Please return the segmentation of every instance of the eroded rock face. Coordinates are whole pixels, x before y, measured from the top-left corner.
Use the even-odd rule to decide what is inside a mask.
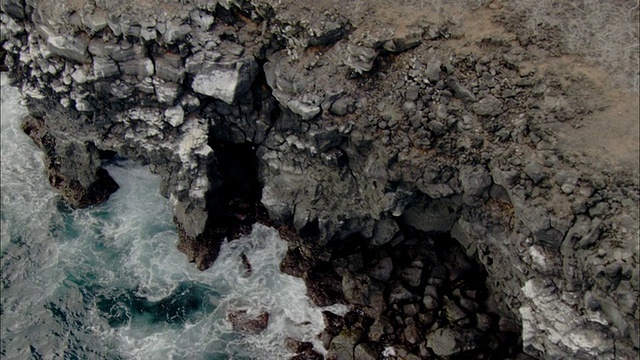
[[[429,346],[437,356],[449,357],[457,355],[474,349],[478,346],[477,342],[479,337],[477,333],[473,331],[467,331],[463,332],[455,331],[446,328],[442,328],[432,333],[427,339]]]
[[[191,86],[194,92],[221,100],[230,105],[233,103],[237,96],[241,95],[249,89],[253,81],[258,69],[254,59],[247,59],[228,64],[224,64],[208,66],[206,65],[196,73]]]
[[[357,236],[375,249],[406,243],[404,227],[428,232],[450,232],[487,269],[492,293],[497,294],[503,309],[521,321],[524,350],[535,357],[559,358],[632,356],[638,347],[638,292],[638,180],[624,170],[599,168],[600,164],[562,145],[548,123],[552,118],[578,127],[582,118],[600,107],[585,98],[594,85],[560,64],[532,71],[528,40],[505,31],[479,40],[480,47],[460,49],[465,30],[426,16],[403,3],[393,7],[394,18],[375,12],[363,19],[354,4],[336,8],[319,1],[302,8],[294,2],[243,1],[148,2],[103,0],[92,3],[2,0],[2,44],[4,61],[25,96],[33,118],[24,127],[46,152],[52,182],[74,206],[87,206],[104,200],[117,187],[100,168],[100,153],[112,152],[147,164],[163,178],[162,191],[173,203],[183,251],[203,269],[215,259],[221,238],[231,235],[225,224],[234,223],[239,228],[262,216],[254,205],[259,201],[274,223],[291,225],[302,236],[288,270],[316,282],[311,292],[326,305],[342,297],[373,315],[393,303],[413,320],[402,326],[403,339],[414,347],[405,357],[424,355],[417,338],[430,319],[416,314],[444,306],[448,321],[458,323],[474,304],[445,298],[437,291],[442,274],[427,274],[430,264],[402,264],[384,255],[373,265],[362,259],[332,270],[330,278],[318,264],[332,257],[324,248],[336,248]],[[360,336],[345,333],[334,346],[335,354],[379,355],[385,350],[364,343],[381,340],[386,325],[375,319],[376,331]],[[234,167],[225,158],[225,146],[244,146],[248,167]],[[440,353],[456,351],[442,331]],[[228,197],[230,185],[249,183],[255,184]],[[370,297],[382,286],[389,286],[388,298]],[[482,315],[471,322],[490,326]],[[306,268],[294,269],[299,260]]]
[[[92,142],[79,143],[72,140],[66,142],[62,139],[53,137],[46,128],[45,122],[38,118],[26,117],[22,125],[22,129],[46,154],[46,166],[48,178],[51,185],[60,191],[72,207],[82,208],[106,201],[112,193],[119,189],[118,185],[105,170],[100,167],[101,161],[99,151]]]

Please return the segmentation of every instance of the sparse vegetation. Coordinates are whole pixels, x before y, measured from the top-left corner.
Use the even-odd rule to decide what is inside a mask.
[[[522,19],[528,31],[549,43],[556,44],[563,53],[582,56],[587,61],[604,67],[621,87],[630,88],[637,92],[639,87],[640,21],[640,5],[639,0],[468,0],[402,0],[402,6],[414,6],[420,9],[436,13],[444,19],[455,23],[461,20],[457,13],[460,9],[473,10],[487,6],[503,7],[517,18]],[[370,1],[358,0],[358,9],[376,6]]]
[[[616,77],[616,81],[623,86],[633,88],[637,93],[639,82],[639,56],[640,52],[639,37],[639,2],[635,0],[579,0],[575,1],[555,0],[512,0],[504,2],[507,7],[525,18],[529,29],[535,33],[546,32],[554,32],[559,38],[554,40],[559,41],[568,53],[584,56],[586,60],[603,66]]]

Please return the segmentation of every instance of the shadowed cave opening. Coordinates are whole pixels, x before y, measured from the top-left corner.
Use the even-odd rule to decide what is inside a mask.
[[[476,255],[469,257],[461,245],[448,233],[428,233],[417,230],[400,222],[400,230],[388,243],[377,246],[371,245],[371,240],[360,236],[351,236],[343,241],[331,243],[327,249],[305,247],[315,235],[311,224],[301,231],[300,237],[307,237],[302,241],[290,241],[289,251],[281,264],[281,271],[305,279],[309,296],[317,306],[326,306],[336,303],[348,304],[350,311],[343,317],[324,311],[326,328],[320,338],[329,352],[327,359],[340,358],[340,350],[334,343],[345,342],[356,347],[364,345],[370,353],[380,356],[392,347],[399,359],[418,353],[420,358],[479,359],[530,359],[522,350],[521,325],[518,318],[501,306],[498,292],[492,289],[491,279]]]
[[[408,354],[419,354],[420,358],[487,359],[528,358],[522,352],[521,325],[517,317],[500,305],[499,291],[494,288],[490,277],[474,252],[470,257],[461,244],[448,233],[421,231],[407,224],[402,217],[393,217],[398,226],[394,236],[385,243],[375,245],[373,240],[360,235],[353,235],[339,241],[329,241],[328,245],[320,246],[317,220],[311,221],[297,232],[285,224],[278,227],[282,237],[289,241],[289,251],[280,265],[282,272],[305,279],[309,298],[320,307],[338,303],[347,304],[350,310],[343,317],[324,311],[326,329],[320,337],[330,355],[339,353],[334,344],[348,339],[354,347],[364,343],[379,356],[392,347],[400,358]],[[213,262],[223,239],[234,239],[251,232],[252,225],[257,222],[273,225],[260,202],[262,187],[259,181],[256,145],[249,143],[235,143],[212,139],[210,145],[214,151],[211,179],[218,179],[212,201],[219,206],[212,213],[206,239],[194,250],[206,255],[206,266]],[[123,294],[117,298],[139,316],[157,313],[162,317],[188,318],[189,313],[174,313],[164,304],[147,303],[129,294]],[[180,311],[201,311],[201,305],[189,300],[189,304],[180,304]],[[107,163],[119,158],[113,151],[100,151],[100,158]],[[111,314],[115,323],[123,321],[118,314]],[[103,303],[111,309],[114,304]]]
[[[258,222],[269,224],[268,216],[260,201],[262,187],[258,180],[257,173],[257,162],[254,145],[250,143],[239,144],[215,139],[208,142],[214,152],[213,163],[209,170],[209,177],[212,189],[208,193],[207,203],[210,208],[205,231],[194,239],[181,234],[178,248],[194,261],[199,269],[203,270],[211,266],[217,257],[222,243],[224,239],[233,240],[250,233],[253,223]],[[177,221],[178,232],[183,231]]]
[[[366,344],[379,356],[392,346],[400,359],[405,354],[420,354],[421,358],[482,359],[527,358],[522,352],[521,325],[515,315],[505,311],[486,271],[477,259],[467,256],[464,249],[450,234],[419,231],[405,222],[402,217],[394,217],[399,231],[386,243],[374,247],[371,239],[355,235],[320,247],[318,221],[311,221],[298,232],[286,225],[278,224],[281,235],[289,242],[289,251],[281,266],[282,272],[305,279],[309,297],[318,307],[340,303],[347,304],[351,310],[343,317],[325,311],[326,327],[320,338],[331,355],[337,352],[335,344],[346,341],[355,346]],[[213,150],[210,178],[213,182],[209,202],[217,206],[210,214],[206,232],[191,244],[181,244],[194,254],[199,268],[205,269],[215,260],[223,239],[235,239],[250,232],[255,222],[273,225],[260,201],[262,189],[259,179],[256,145],[248,142],[238,144],[212,137],[209,143]],[[154,312],[172,316],[189,317],[188,313],[174,313],[163,304],[145,303],[131,295],[123,294],[118,301],[129,304],[133,312],[143,317]],[[118,157],[114,151],[100,151],[100,157],[106,164]],[[190,303],[179,308],[197,312],[201,304]],[[116,316],[115,323],[123,320]]]
[[[251,227],[256,221],[265,222],[267,218],[266,212],[260,203],[262,187],[258,180],[257,172],[258,168],[254,144],[248,143],[239,144],[222,141],[211,141],[209,145],[213,148],[217,166],[217,175],[221,179],[216,194],[218,198],[214,201],[221,207],[215,211],[217,215],[212,219],[215,226],[220,228],[228,239],[234,239],[251,232]]]
[[[280,265],[281,271],[305,280],[309,297],[318,306],[327,306],[338,303],[346,304],[351,310],[343,317],[325,311],[325,330],[320,337],[329,353],[327,359],[340,358],[334,345],[347,339],[355,347],[365,343],[379,358],[389,346],[395,348],[398,359],[410,354],[419,354],[420,358],[487,359],[528,358],[522,351],[521,326],[519,319],[502,304],[499,291],[475,253],[468,257],[466,249],[450,233],[421,231],[408,224],[404,217],[393,217],[399,231],[386,243],[374,246],[372,239],[357,234],[340,241],[319,241],[318,220],[312,220],[297,232],[290,224],[273,224],[261,202],[262,185],[259,180],[256,145],[250,142],[236,143],[225,140],[213,133],[208,144],[214,149],[215,165],[210,179],[219,179],[212,202],[220,205],[209,219],[210,263],[216,256],[222,239],[234,239],[251,231],[251,225],[258,222],[277,227],[281,235],[289,244],[287,255]],[[414,202],[430,201],[419,197]],[[442,217],[451,217],[447,211]]]

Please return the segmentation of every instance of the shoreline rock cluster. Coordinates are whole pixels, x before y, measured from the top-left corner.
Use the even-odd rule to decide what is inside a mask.
[[[267,221],[289,232],[296,261],[286,266],[292,273],[305,278],[312,294],[325,294],[319,303],[341,300],[368,309],[371,320],[387,309],[406,343],[414,326],[419,338],[409,346],[416,355],[422,342],[444,344],[430,350],[437,355],[449,354],[452,334],[446,325],[425,335],[411,313],[434,306],[450,321],[472,299],[454,288],[441,292],[426,280],[447,277],[436,265],[411,256],[410,239],[397,239],[415,230],[427,235],[448,234],[487,270],[487,290],[502,314],[510,314],[522,332],[523,352],[537,358],[630,358],[638,353],[639,288],[638,229],[638,181],[633,171],[606,166],[561,145],[550,123],[563,123],[578,127],[584,117],[608,105],[586,98],[600,86],[566,68],[537,66],[535,62],[549,55],[524,35],[504,31],[468,40],[463,28],[405,4],[382,5],[363,16],[357,3],[339,6],[323,0],[304,6],[291,1],[97,1],[2,0],[2,59],[24,96],[31,117],[23,127],[44,150],[52,182],[75,207],[102,201],[117,188],[100,167],[100,160],[117,155],[147,164],[162,178],[161,192],[171,200],[180,237],[179,248],[201,269],[214,262],[222,239],[244,231],[254,221]],[[347,259],[342,268],[330,262],[351,254],[344,248],[353,238],[378,257],[390,246],[407,247],[408,253],[392,260],[395,277],[414,285],[419,301],[404,303],[391,301],[392,288],[377,283],[372,271],[356,272],[373,263]],[[329,347],[351,346],[353,337],[374,325],[344,319],[349,334],[337,333]],[[481,335],[466,330],[456,333],[466,340],[455,348],[472,348]],[[325,264],[325,268],[307,272],[304,263]],[[406,254],[408,264],[396,264]],[[359,351],[371,352],[364,344]]]
[[[486,273],[476,261],[468,257],[462,247],[445,236],[430,236],[419,231],[407,229],[396,234],[391,242],[379,247],[372,246],[364,239],[350,239],[338,248],[333,249],[327,260],[304,256],[304,250],[295,246],[295,239],[281,266],[282,272],[301,277],[314,286],[308,286],[310,297],[318,307],[340,302],[348,304],[351,310],[342,317],[328,311],[324,312],[326,328],[320,337],[327,351],[326,359],[377,359],[381,357],[390,359],[471,358],[528,358],[522,351],[520,324],[514,316],[502,311],[486,286]],[[316,358],[306,353],[293,359]],[[316,279],[322,279],[320,287]]]
[[[78,178],[72,175],[70,177],[66,174],[68,170],[61,167],[65,162],[61,161],[56,149],[56,139],[48,133],[43,120],[39,118],[27,117],[22,124],[22,129],[46,155],[48,178],[52,186],[61,191],[65,199],[72,207],[82,208],[106,201],[112,193],[120,187],[101,166],[100,152],[95,148],[88,147],[85,151],[79,151],[80,156],[85,156],[85,158],[76,158],[74,162],[84,164],[83,169],[88,172],[95,173],[96,180],[91,183],[81,183]],[[72,142],[67,149],[62,150],[68,154],[72,154],[76,151]]]

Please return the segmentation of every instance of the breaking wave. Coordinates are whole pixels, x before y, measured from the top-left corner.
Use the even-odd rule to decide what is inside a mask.
[[[160,179],[145,167],[130,161],[119,161],[105,167],[121,187],[106,203],[87,209],[76,210],[68,208],[48,185],[40,152],[19,127],[20,118],[27,111],[20,104],[17,90],[6,85],[7,81],[3,73],[1,138],[2,196],[0,216],[2,231],[1,257],[2,289],[0,313],[2,317],[2,336],[0,353],[4,359],[45,358],[86,359],[282,359],[292,354],[283,346],[286,338],[313,342],[317,351],[324,352],[316,336],[324,327],[321,310],[310,304],[303,280],[280,273],[278,265],[284,256],[287,246],[274,229],[257,224],[250,235],[223,245],[218,259],[210,269],[200,272],[176,248],[177,236],[169,201],[159,194]],[[249,314],[267,311],[270,315],[267,329],[259,334],[235,333],[227,319],[228,311],[246,310]],[[243,253],[253,268],[248,275],[241,258]]]

